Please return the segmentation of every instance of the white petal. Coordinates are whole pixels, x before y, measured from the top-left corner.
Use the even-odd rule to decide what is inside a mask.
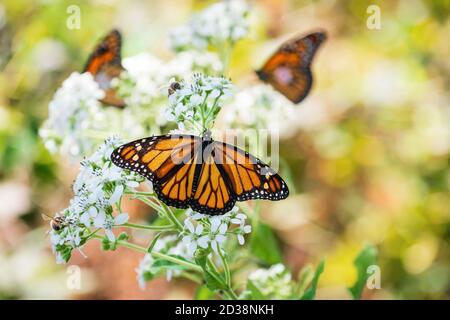
[[[94,226],[98,228],[104,227],[103,226],[105,222],[106,216],[104,212],[102,212],[104,211],[100,212],[94,220]]]
[[[241,224],[242,221],[240,219],[234,218],[230,220],[232,222],[230,223],[237,224],[239,224],[237,225]]]
[[[111,196],[109,202],[111,205],[117,203],[121,197],[123,193],[124,188],[123,185],[117,185],[115,189],[113,194]]]
[[[94,218],[95,217],[97,216],[98,212],[97,208],[93,206],[91,206],[88,211],[89,216]]]
[[[115,236],[111,229],[105,229],[105,233],[107,237],[110,240],[108,241],[115,242]]]
[[[194,233],[195,231],[195,229],[193,225],[189,219],[186,219],[184,222],[185,226],[189,231],[190,233]]]
[[[238,234],[237,236],[239,244],[242,245],[245,243],[245,240],[242,234]]]
[[[192,240],[192,237],[190,235],[186,235],[188,236],[184,236],[182,239],[182,242],[186,245],[190,244]]]
[[[209,241],[209,239],[210,241],[209,236],[205,235],[201,237],[197,240],[198,245],[202,248],[204,249],[208,248]]]
[[[203,225],[199,223],[196,228],[195,230],[195,234],[200,235],[203,231]]]
[[[128,213],[122,213],[118,215],[117,215],[114,220],[115,221],[115,225],[120,225],[124,224],[128,221],[129,217]]]
[[[243,227],[244,234],[245,233],[250,233],[252,229],[251,225],[247,225]]]
[[[219,254],[218,248],[219,249],[217,241],[213,240],[212,242],[211,240],[211,246],[213,250],[216,254]]]
[[[90,225],[90,217],[89,213],[85,213],[81,215],[79,221],[87,227],[91,226]]]
[[[222,223],[220,226],[219,231],[220,234],[225,234],[228,229],[228,225],[226,223]]]
[[[215,236],[215,240],[219,243],[221,244],[222,243],[226,240],[226,236],[219,234]]]
[[[210,219],[211,225],[211,230],[214,234],[216,232],[219,227],[221,223],[221,218],[218,217],[214,217]]]
[[[188,246],[188,252],[192,255],[194,254],[197,248],[197,244],[196,241],[192,241]]]
[[[126,185],[131,188],[135,188],[139,186],[139,183],[135,181],[128,181],[127,180]]]

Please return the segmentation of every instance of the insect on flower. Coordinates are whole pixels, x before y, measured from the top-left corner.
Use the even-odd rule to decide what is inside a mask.
[[[180,83],[176,82],[172,82],[169,87],[168,90],[168,96],[172,95],[174,92],[180,89],[181,89],[181,87]]]
[[[274,201],[285,199],[289,193],[286,183],[274,170],[260,160],[236,146],[213,140],[209,131],[205,131],[202,137],[193,135],[173,134],[143,138],[123,145],[113,151],[110,158],[114,164],[122,168],[130,170],[139,174],[150,180],[159,199],[168,205],[180,208],[186,208],[190,207],[197,212],[212,215],[221,215],[231,210],[236,201],[243,201],[253,199],[265,199]]]
[[[49,223],[52,230],[57,231],[59,231],[63,229],[68,223],[65,218],[64,216],[58,215],[58,214],[53,217],[50,216],[45,214],[42,214],[42,218],[47,221],[51,221]]]
[[[268,83],[294,103],[299,103],[306,97],[310,90],[312,85],[312,75],[310,67],[313,58],[317,50],[326,38],[325,32],[315,32],[304,37],[291,39],[284,43],[269,59],[262,68],[256,72],[260,80]]]

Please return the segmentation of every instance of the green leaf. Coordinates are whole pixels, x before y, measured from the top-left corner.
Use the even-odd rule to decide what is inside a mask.
[[[247,290],[251,293],[251,297],[249,297],[249,299],[254,300],[263,300],[267,299],[257,286],[250,280],[248,280],[247,283]]]
[[[209,251],[204,249],[198,249],[195,254],[195,257],[194,257],[196,264],[200,266],[204,269],[206,268],[207,258]]]
[[[262,260],[265,264],[270,265],[276,264],[281,262],[282,257],[278,242],[272,229],[267,225],[260,222],[256,222],[253,226],[252,234],[250,240],[250,249],[253,255]]]
[[[354,261],[354,264],[357,270],[357,279],[354,285],[348,289],[352,295],[353,299],[357,300],[360,299],[365,285],[369,276],[367,272],[367,268],[372,265],[376,265],[378,258],[378,253],[376,247],[372,245],[366,245],[360,252]]]
[[[323,260],[322,260],[317,268],[311,283],[310,287],[308,288],[300,299],[303,300],[313,300],[315,297],[318,282],[320,277],[324,270],[325,261]]]
[[[207,288],[213,291],[220,290],[225,290],[227,289],[226,284],[218,279],[217,278],[213,273],[208,270],[205,270],[204,276],[206,283]]]
[[[198,300],[211,300],[216,298],[216,294],[212,291],[205,285],[201,285],[203,286],[199,286],[197,290],[196,289],[195,299]]]
[[[311,283],[313,279],[314,275],[314,271],[311,265],[308,265],[302,269],[299,274],[298,279],[299,279],[295,290],[295,297],[300,297],[304,294],[306,289]]]

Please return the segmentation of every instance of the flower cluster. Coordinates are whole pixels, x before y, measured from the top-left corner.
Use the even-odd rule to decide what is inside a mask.
[[[274,90],[271,86],[264,84],[257,84],[239,91],[235,94],[233,98],[227,106],[227,112],[224,117],[227,127],[240,128],[265,128],[274,131],[279,132],[280,136],[288,136],[298,125],[296,106],[279,93]]]
[[[249,7],[245,0],[231,0],[214,4],[208,7],[199,13],[193,16],[188,24],[175,28],[170,35],[170,40],[171,48],[176,51],[180,51],[192,48],[201,49],[206,49],[210,44],[218,49],[227,43],[233,44],[238,40],[246,36],[249,29]]]
[[[40,131],[40,134],[43,139],[48,150],[55,152],[59,150],[63,153],[75,157],[92,149],[92,143],[88,140],[84,139],[83,132],[95,126],[95,115],[98,111],[99,107],[98,99],[103,97],[104,93],[94,80],[91,74],[87,73],[81,74],[74,72],[63,82],[62,86],[56,93],[49,105],[49,116]]]
[[[218,113],[223,105],[225,99],[231,95],[233,86],[228,79],[221,77],[213,77],[200,74],[195,74],[190,83],[184,82],[180,82],[180,88],[172,93],[169,97],[169,103],[165,113],[168,121],[175,121],[178,125],[179,130],[189,129],[201,133],[205,130],[211,128]]]
[[[269,269],[258,269],[254,271],[249,275],[249,279],[261,292],[265,297],[272,299],[287,299],[291,297],[293,293],[293,290],[290,271],[286,269],[284,265],[280,264],[272,265]]]
[[[217,254],[219,254],[219,250],[223,250],[222,246],[229,235],[236,235],[240,245],[243,245],[245,241],[244,235],[251,232],[251,226],[246,224],[247,215],[239,212],[238,207],[234,207],[231,211],[223,215],[210,217],[193,211],[189,209],[186,212],[187,217],[184,222],[185,229],[181,236],[183,236],[182,241],[187,247],[188,252],[193,255],[198,248],[206,249],[210,248]]]
[[[92,229],[98,230],[103,229],[110,242],[115,242],[115,237],[112,231],[112,227],[126,223],[128,219],[128,214],[120,211],[120,201],[122,196],[127,189],[132,190],[140,184],[144,179],[136,174],[121,169],[113,165],[110,159],[111,152],[119,145],[119,140],[115,137],[109,139],[89,158],[83,160],[81,169],[73,186],[74,196],[68,208],[64,210],[60,214],[64,221],[62,230],[51,230],[51,240],[58,262],[66,262],[70,257],[71,249],[80,247]],[[119,209],[119,214],[114,215],[114,208]]]

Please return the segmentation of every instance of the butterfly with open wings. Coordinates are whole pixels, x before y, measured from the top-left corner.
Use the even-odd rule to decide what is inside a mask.
[[[124,69],[121,63],[121,33],[117,30],[112,30],[101,40],[89,57],[85,65],[83,72],[88,72],[92,74],[95,80],[99,85],[101,89],[105,91],[105,97],[99,101],[107,105],[118,107],[124,107],[125,103],[122,99],[118,97],[115,91],[111,87],[111,80],[114,78],[119,76]]]
[[[147,178],[153,183],[153,187],[159,199],[168,205],[180,208],[186,208],[190,207],[197,212],[212,215],[221,215],[231,210],[236,201],[243,201],[253,199],[282,200],[288,196],[289,191],[285,182],[274,170],[252,155],[232,145],[212,140],[208,131],[203,137],[179,134],[156,136],[141,139],[125,144],[114,150],[111,156],[112,162],[119,167],[133,171]]]
[[[286,42],[272,55],[261,69],[256,72],[260,80],[268,83],[287,98],[294,103],[299,103],[306,97],[310,90],[312,85],[312,75],[310,67],[312,61],[317,50],[326,38],[325,32],[315,32],[303,37],[297,37]]]

